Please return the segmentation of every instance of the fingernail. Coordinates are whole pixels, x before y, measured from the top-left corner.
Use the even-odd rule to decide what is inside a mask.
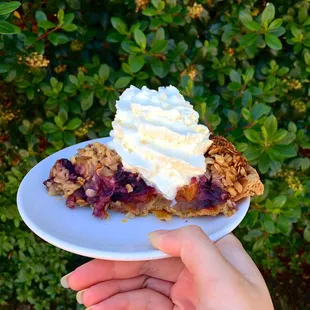
[[[74,272],[71,272],[61,278],[60,283],[61,284],[63,288],[70,288],[70,287],[68,283],[68,279],[69,275],[73,273]]]
[[[148,237],[151,242],[155,240],[160,236],[161,236],[167,233],[168,232],[170,231],[168,230],[159,230],[152,232],[148,234]]]
[[[79,304],[83,304],[83,294],[85,291],[86,290],[83,290],[79,291],[76,295],[76,299]]]

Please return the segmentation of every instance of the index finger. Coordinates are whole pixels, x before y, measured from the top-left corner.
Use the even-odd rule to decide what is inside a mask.
[[[63,286],[67,286],[74,290],[81,290],[101,282],[114,279],[126,279],[136,277],[141,275],[145,275],[172,282],[176,282],[179,275],[184,267],[184,265],[179,258],[169,258],[160,260],[133,262],[117,261],[110,261],[95,259],[81,266],[66,276],[62,278],[61,283],[62,281]]]

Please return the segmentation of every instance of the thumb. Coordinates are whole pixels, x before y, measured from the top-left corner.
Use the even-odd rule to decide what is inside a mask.
[[[202,229],[197,226],[187,226],[179,229],[168,231],[162,230],[153,232],[149,234],[149,240],[154,247],[171,256],[180,257],[184,264],[195,278],[202,284],[222,278],[222,275],[225,274],[225,279],[229,276],[234,276],[234,270],[222,255],[218,249],[203,231]]]

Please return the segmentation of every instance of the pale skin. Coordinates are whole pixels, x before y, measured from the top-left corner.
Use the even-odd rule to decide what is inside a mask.
[[[231,234],[214,243],[207,237],[201,229],[195,226],[189,226],[178,230],[153,232],[149,237],[151,244],[157,248],[173,257],[167,259],[139,262],[122,262],[99,260],[95,259],[81,266],[62,279],[63,285],[79,292],[77,296],[78,301],[93,310],[212,310],[274,310],[268,289],[262,276],[254,263],[245,251],[238,239]]]

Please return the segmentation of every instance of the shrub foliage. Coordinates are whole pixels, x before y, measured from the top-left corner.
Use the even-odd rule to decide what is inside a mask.
[[[236,232],[253,258],[260,266],[269,284],[279,309],[284,305],[301,303],[298,309],[302,309],[308,279],[306,275],[310,259],[309,182],[310,151],[309,128],[310,23],[309,1],[276,1],[267,5],[265,1],[177,0],[126,0],[92,1],[68,0],[37,1],[13,1],[0,3],[0,186],[0,304],[15,308],[19,303],[33,305],[34,309],[72,309],[76,308],[73,296],[61,289],[58,283],[60,277],[83,260],[79,257],[59,250],[41,241],[26,228],[17,212],[15,196],[21,179],[30,168],[49,154],[80,141],[109,135],[115,110],[115,101],[129,84],[156,88],[161,85],[175,85],[200,113],[201,122],[207,124],[213,132],[227,136],[260,172],[266,188],[263,196],[253,199],[251,209]],[[286,282],[296,288],[287,290]]]

